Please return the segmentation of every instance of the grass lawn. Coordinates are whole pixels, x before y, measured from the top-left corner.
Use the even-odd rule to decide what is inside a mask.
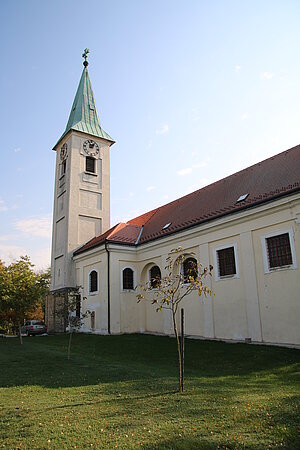
[[[300,421],[299,416],[300,394],[300,351],[282,348],[190,340],[186,340],[185,393],[177,394],[177,358],[175,340],[171,338],[141,335],[108,336],[74,335],[71,360],[66,360],[68,336],[25,338],[22,347],[17,339],[0,339],[0,448],[15,449],[71,449],[75,448],[116,449],[260,449],[277,448],[300,449]]]

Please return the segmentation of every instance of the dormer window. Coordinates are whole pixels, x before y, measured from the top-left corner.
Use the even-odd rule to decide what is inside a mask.
[[[86,159],[86,172],[95,173],[96,171],[96,160],[92,157],[87,156]]]

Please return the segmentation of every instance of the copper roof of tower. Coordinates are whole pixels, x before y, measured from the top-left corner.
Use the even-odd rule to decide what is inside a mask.
[[[54,149],[61,140],[70,130],[74,130],[92,135],[93,136],[105,139],[114,143],[115,141],[101,128],[96,106],[92,88],[87,67],[89,65],[85,59],[84,63],[84,67],[79,84],[68,120],[66,128],[64,132],[54,147]]]
[[[290,149],[247,168],[178,199],[135,218],[110,230],[106,233],[94,238],[76,251],[74,255],[79,254],[107,242],[129,245],[140,245],[204,223],[209,221],[241,211],[300,191],[300,145]],[[239,200],[241,196],[245,196],[244,200]]]

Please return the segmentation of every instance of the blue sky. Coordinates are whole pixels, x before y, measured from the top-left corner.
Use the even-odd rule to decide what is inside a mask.
[[[300,97],[300,2],[296,0],[234,0],[150,0],[85,0],[0,0],[0,42],[2,59],[0,79],[1,168],[0,185],[0,258],[7,262],[27,253],[38,268],[46,268],[50,262],[50,252],[55,154],[51,149],[64,130],[83,68],[81,55],[85,47],[90,48],[89,71],[102,127],[117,141],[111,149],[111,225],[131,218],[300,143],[299,113]]]

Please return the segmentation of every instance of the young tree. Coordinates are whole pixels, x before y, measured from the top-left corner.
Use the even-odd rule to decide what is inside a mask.
[[[0,265],[0,315],[3,321],[14,328],[19,330],[20,342],[22,345],[21,324],[30,312],[34,310],[44,297],[49,288],[49,278],[43,273],[38,273],[33,270],[34,265],[30,261],[29,257],[25,256],[21,256],[19,260],[13,262],[6,267],[2,261]]]
[[[74,331],[79,331],[83,323],[84,319],[90,315],[90,311],[88,310],[82,313],[82,300],[81,291],[82,287],[80,285],[79,287],[67,288],[54,294],[56,298],[57,296],[61,301],[57,304],[61,305],[57,308],[56,314],[58,318],[63,320],[65,325],[65,329],[67,328],[69,332],[69,339],[67,356],[68,360],[70,359],[71,349],[72,336]]]
[[[179,382],[179,392],[183,392],[184,374],[184,356],[183,333],[181,343],[178,328],[178,314],[180,303],[193,292],[197,292],[198,296],[209,296],[213,295],[212,291],[205,283],[206,278],[212,275],[213,266],[203,267],[193,254],[189,253],[187,258],[186,253],[182,247],[171,250],[170,255],[167,259],[167,264],[165,268],[165,275],[149,281],[145,286],[145,284],[138,286],[139,293],[137,294],[138,302],[145,300],[151,300],[152,304],[156,305],[156,310],[159,311],[166,309],[171,311],[173,326],[173,330],[176,338],[178,354]]]

